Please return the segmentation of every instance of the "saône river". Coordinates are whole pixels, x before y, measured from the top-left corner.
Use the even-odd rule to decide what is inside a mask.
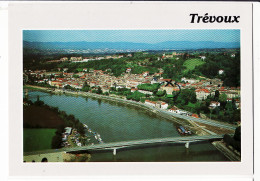
[[[144,139],[155,138],[176,137],[180,136],[176,130],[175,124],[172,122],[156,116],[138,108],[137,107],[129,106],[119,103],[111,102],[98,99],[89,98],[78,96],[60,95],[50,94],[45,92],[35,91],[29,91],[29,99],[35,102],[38,95],[39,99],[49,106],[58,107],[60,111],[64,111],[68,114],[72,114],[83,123],[88,125],[88,127],[95,132],[100,134],[102,139],[105,143],[123,141]],[[162,161],[227,161],[229,160],[210,143],[192,143],[188,149],[185,148],[184,144],[176,145],[165,145],[146,148],[133,149],[117,151],[116,156],[113,156],[112,151],[100,153],[92,153],[90,161],[96,162],[100,161],[104,162],[108,161],[141,162],[145,162],[149,161],[153,162]]]

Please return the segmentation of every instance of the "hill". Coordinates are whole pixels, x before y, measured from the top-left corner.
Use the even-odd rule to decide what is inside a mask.
[[[173,49],[177,50],[184,49],[182,50],[189,49],[193,49],[216,48],[240,48],[240,43],[238,42],[224,42],[202,41],[170,41],[152,44],[150,43],[144,43],[122,42],[87,42],[83,41],[79,42],[32,42],[24,41],[23,44],[24,48],[35,49],[49,50],[54,49],[72,49],[76,50],[89,49],[93,50],[94,49],[106,49],[129,50],[154,50]]]
[[[189,72],[187,71],[192,70],[197,66],[205,64],[205,62],[198,58],[192,58],[194,59],[189,59],[185,61],[183,65],[187,68],[183,71],[185,72]]]

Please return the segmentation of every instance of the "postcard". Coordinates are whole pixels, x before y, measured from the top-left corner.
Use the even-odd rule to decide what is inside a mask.
[[[126,174],[166,174],[170,175],[187,174],[207,174],[241,175],[251,175],[253,164],[253,125],[252,102],[252,3],[209,3],[141,2],[91,2],[69,3],[14,3],[9,5],[9,53],[10,67],[10,119],[10,175],[58,175],[57,169],[65,175]]]

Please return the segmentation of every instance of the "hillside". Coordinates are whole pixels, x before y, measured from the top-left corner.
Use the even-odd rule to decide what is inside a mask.
[[[194,67],[205,64],[206,63],[202,60],[198,58],[192,58],[194,59],[189,59],[185,61],[183,65],[187,68],[184,70],[184,73],[194,69],[196,68]]]
[[[136,50],[140,49],[147,50],[151,50],[174,49],[193,49],[214,48],[239,48],[241,43],[237,42],[224,42],[202,41],[170,41],[157,43],[153,44],[149,43],[144,43],[122,42],[84,42],[86,41],[78,42],[32,42],[24,41],[23,44],[24,48],[35,49],[49,50],[54,49],[72,49],[76,50],[85,49],[109,49],[132,50]]]

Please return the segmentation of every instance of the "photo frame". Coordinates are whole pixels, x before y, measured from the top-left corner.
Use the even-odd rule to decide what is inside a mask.
[[[9,73],[10,79],[13,83],[9,85],[10,95],[10,123],[10,156],[10,174],[27,176],[30,175],[57,175],[57,164],[64,175],[89,175],[124,174],[173,175],[186,174],[188,169],[191,175],[204,174],[206,169],[208,174],[239,175],[251,175],[253,167],[253,138],[252,129],[253,129],[252,98],[252,4],[248,3],[190,3],[162,2],[97,2],[71,3],[66,3],[11,3],[9,7],[9,53],[10,65],[16,64]],[[22,88],[23,62],[23,31],[28,30],[138,30],[153,30],[167,30],[188,29],[190,30],[203,29],[211,30],[216,29],[223,29],[227,30],[236,29],[240,30],[241,72],[241,156],[241,162],[226,162],[222,163],[214,162],[168,162],[164,163],[160,162],[116,163],[87,163],[89,164],[77,163],[70,164],[64,163],[47,163],[47,166],[40,163],[23,163],[23,139],[23,113],[22,104],[17,104],[23,102]],[[192,22],[190,14],[196,13],[205,17],[205,14],[217,16],[239,16],[239,22],[229,23],[216,22],[212,23]],[[21,135],[18,141],[16,135]],[[15,110],[16,114],[11,113]],[[66,13],[71,11],[75,13]]]

